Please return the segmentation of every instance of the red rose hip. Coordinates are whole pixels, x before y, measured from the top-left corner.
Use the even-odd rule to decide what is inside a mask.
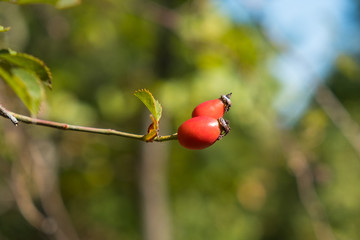
[[[178,140],[181,145],[186,148],[196,150],[207,148],[227,134],[230,130],[230,128],[227,121],[221,118],[217,119],[219,120],[206,116],[195,117],[190,119],[186,121],[179,127],[178,132]]]
[[[206,101],[196,106],[192,113],[192,117],[203,116],[208,116],[217,119],[223,117],[224,113],[225,113],[229,110],[231,106],[231,102],[230,98],[231,96],[231,92],[230,94],[224,95],[217,99],[211,100]]]

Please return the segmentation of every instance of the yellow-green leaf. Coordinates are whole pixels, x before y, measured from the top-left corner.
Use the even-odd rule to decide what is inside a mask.
[[[154,117],[157,123],[160,119],[162,114],[162,107],[158,100],[156,100],[150,92],[146,89],[143,89],[135,91],[134,95],[140,99],[145,105],[149,110]]]

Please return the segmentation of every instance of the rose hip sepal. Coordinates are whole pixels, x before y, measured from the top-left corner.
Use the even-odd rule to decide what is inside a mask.
[[[178,132],[178,140],[180,144],[184,147],[189,149],[198,150],[206,148],[210,146],[220,139],[229,132],[230,129],[228,125],[228,122],[222,119],[222,121],[216,119],[211,117],[205,116],[195,117],[190,119],[186,121],[179,127]],[[226,124],[225,128],[221,125]]]
[[[231,93],[230,93],[226,95],[222,95],[219,99],[209,100],[204,102],[195,107],[195,108],[192,113],[192,117],[203,116],[208,116],[217,119],[223,117],[224,113],[225,113],[229,110],[231,106],[231,102],[230,97],[231,97]]]

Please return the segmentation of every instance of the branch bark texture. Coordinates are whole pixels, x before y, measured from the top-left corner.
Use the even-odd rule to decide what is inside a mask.
[[[65,130],[84,132],[95,134],[111,135],[145,141],[144,135],[134,134],[120,131],[112,129],[98,128],[82,126],[74,125],[63,123],[45,120],[30,117],[16,113],[8,111],[3,107],[0,108],[0,116],[10,119],[16,126],[18,123],[18,121],[28,124],[32,124],[37,125]],[[160,142],[172,140],[177,140],[177,133],[173,134],[164,136],[157,136],[153,141]],[[16,121],[16,125],[15,123],[13,119],[17,120]]]

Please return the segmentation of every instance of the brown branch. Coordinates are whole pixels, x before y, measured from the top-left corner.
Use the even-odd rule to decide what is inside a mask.
[[[108,129],[89,127],[74,125],[39,119],[26,116],[12,112],[8,111],[2,107],[0,110],[0,115],[8,119],[10,115],[17,119],[16,120],[27,124],[31,124],[60,129],[63,130],[69,130],[74,131],[85,132],[94,134],[113,135],[123,137],[130,138],[138,140],[145,141],[144,135],[134,134],[120,131],[112,129]],[[177,140],[177,133],[173,134],[164,136],[157,136],[153,141],[160,142],[172,140]]]
[[[46,216],[42,213],[38,209],[33,202],[31,195],[26,185],[27,182],[29,182],[21,168],[19,163],[16,162],[13,166],[12,169],[10,185],[13,193],[14,198],[21,213],[30,225],[31,225],[39,230],[48,234],[44,228],[42,227],[47,220]]]
[[[9,118],[14,125],[17,126],[18,122],[18,120],[3,107],[0,104],[0,115],[5,116],[3,117]]]
[[[58,180],[58,161],[56,151],[54,144],[49,141],[37,142],[30,141],[27,145],[29,152],[27,159],[32,165],[31,179],[34,181],[39,197],[41,201],[41,205],[48,219],[49,219],[47,229],[52,231],[51,233],[56,240],[61,240],[65,239],[72,240],[79,240],[77,233],[65,206],[60,192]]]

